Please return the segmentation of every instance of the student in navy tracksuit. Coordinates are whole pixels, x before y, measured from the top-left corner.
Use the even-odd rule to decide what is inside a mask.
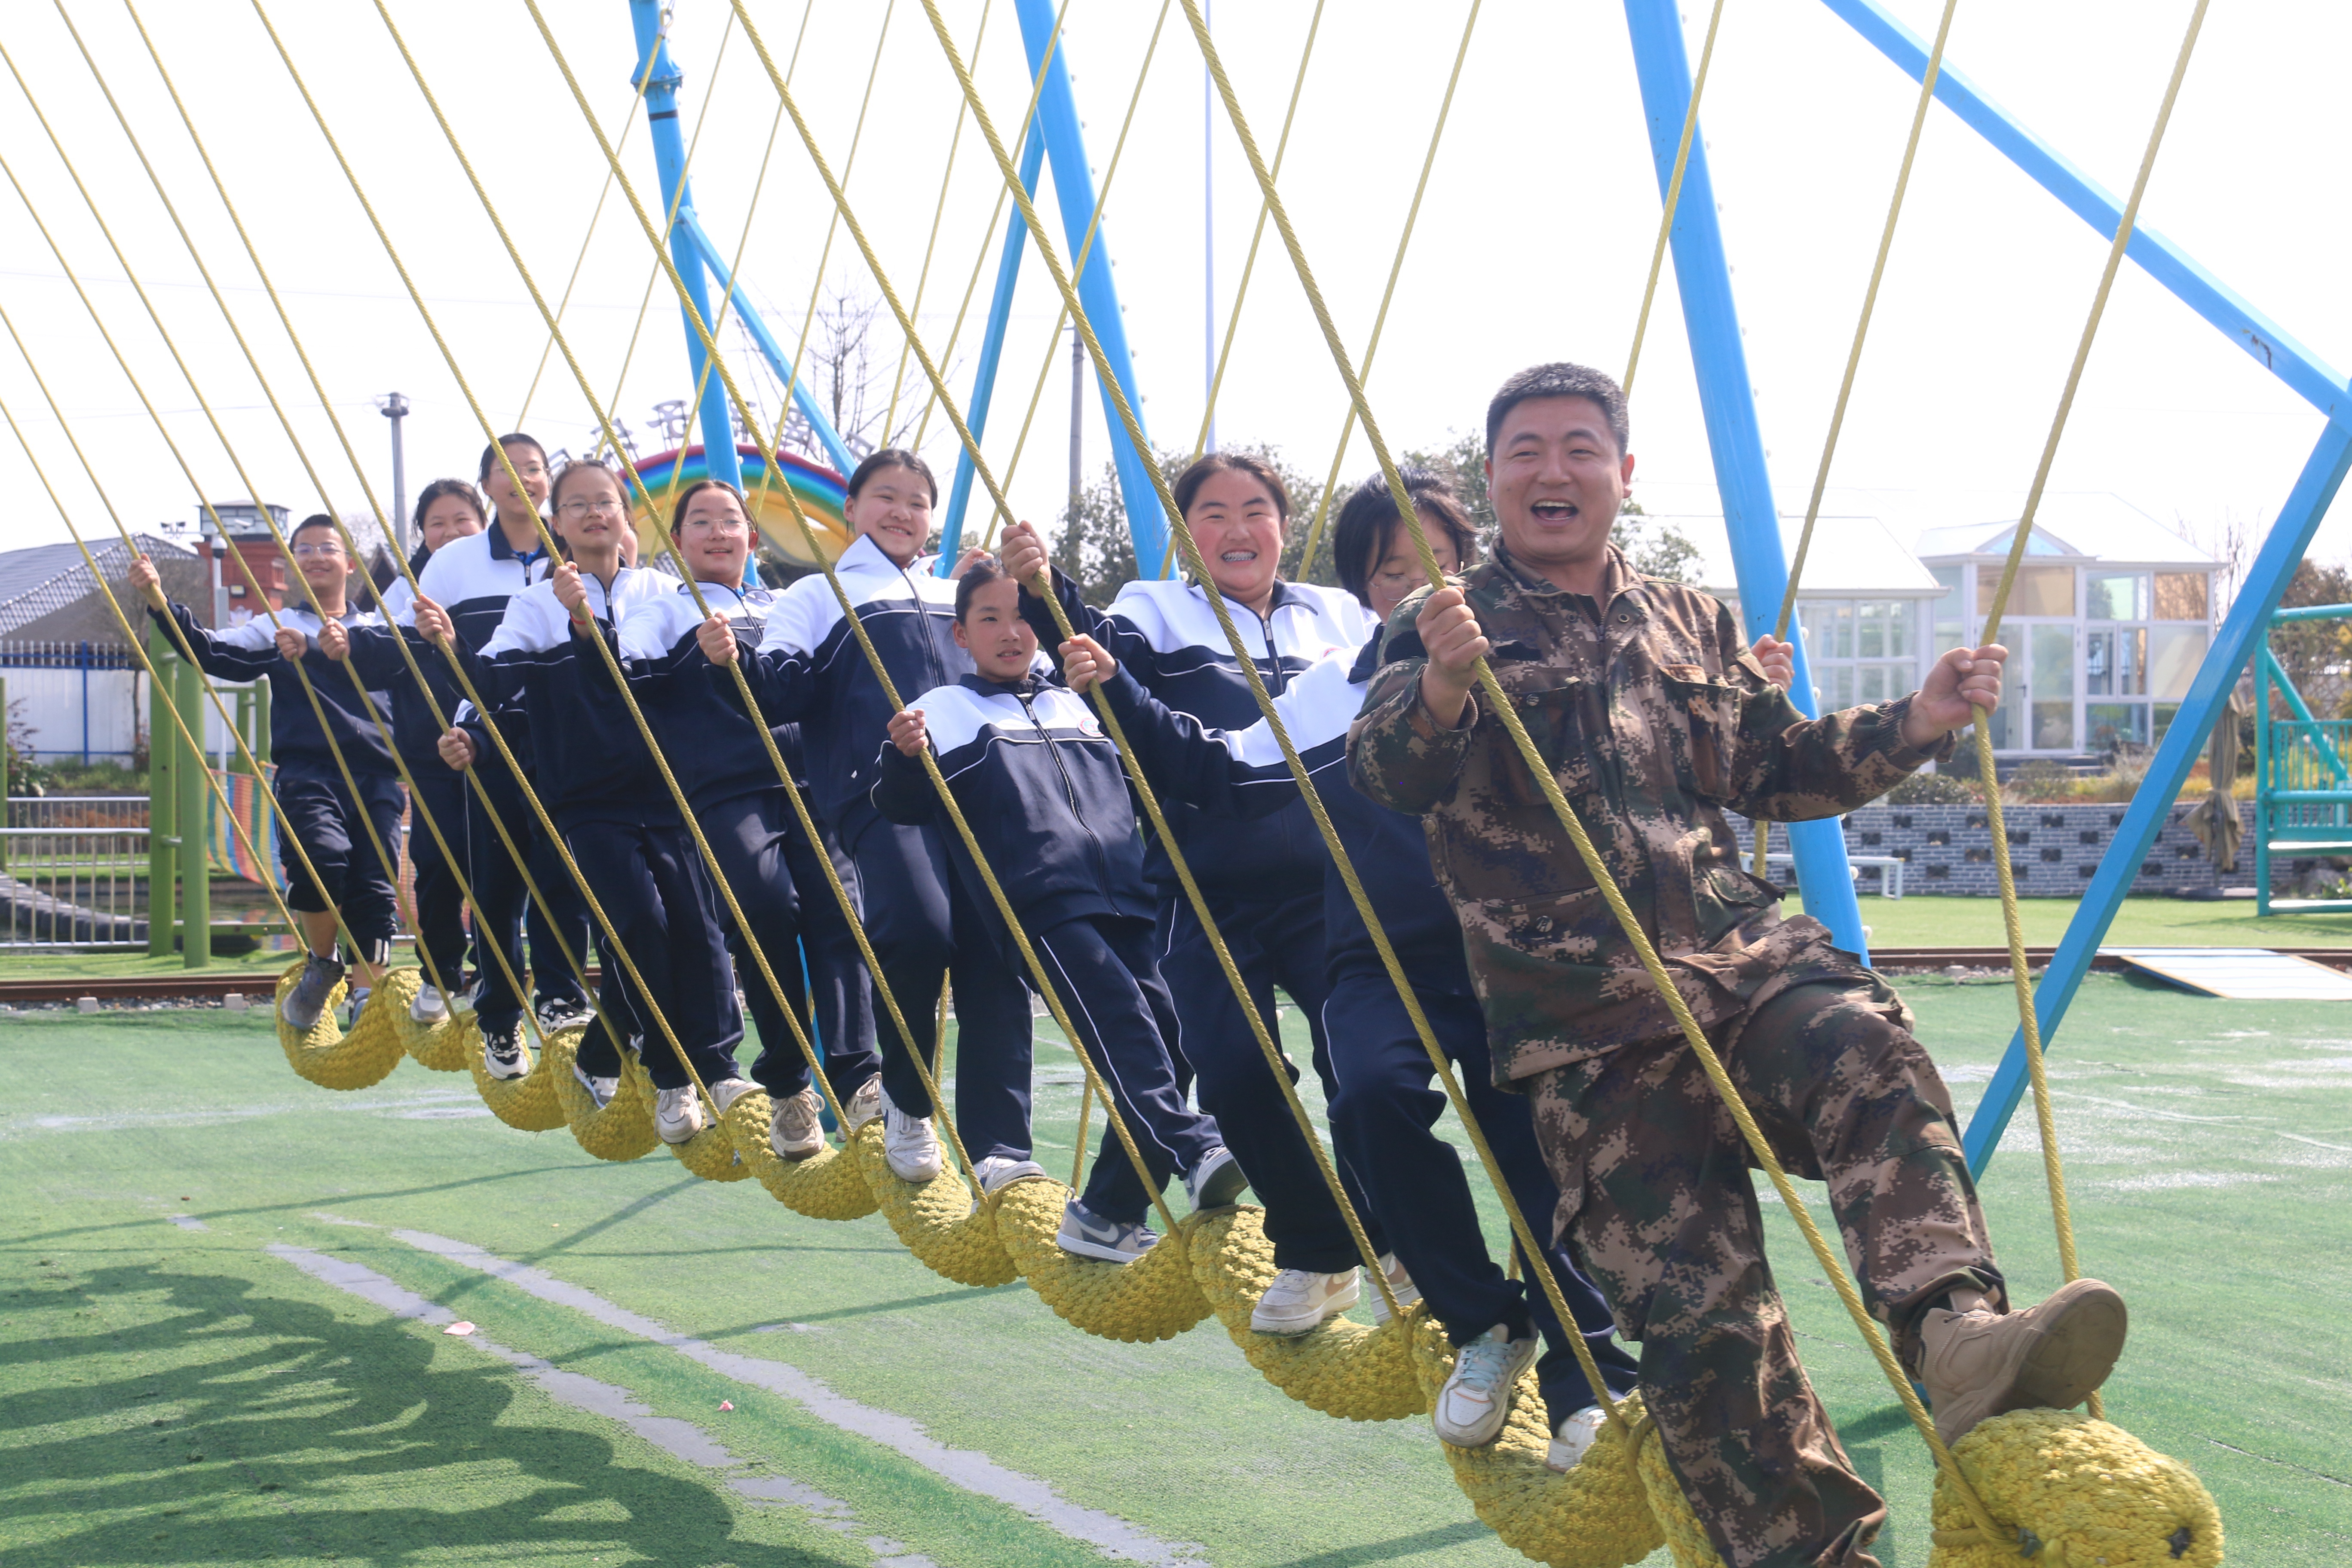
[[[352,637],[349,656],[368,685],[390,691],[395,744],[412,782],[407,853],[414,868],[418,950],[425,962],[425,982],[410,1008],[418,1024],[436,1025],[447,1016],[449,991],[460,990],[468,951],[459,879],[427,822],[428,816],[458,857],[466,854],[466,783],[438,757],[439,725],[433,705],[388,634]],[[416,499],[413,520],[422,541],[410,563],[410,574],[421,573],[436,551],[455,540],[482,533],[487,522],[483,502],[472,483],[451,478],[430,481]],[[384,617],[394,623],[413,618],[414,593],[405,575],[383,591],[380,605]],[[414,650],[419,669],[441,656],[421,647]]]
[[[535,780],[572,857],[637,973],[617,986],[642,1037],[646,1068],[656,1089],[656,1126],[665,1142],[684,1142],[707,1125],[688,1062],[721,1111],[751,1085],[737,1077],[731,1054],[743,1032],[712,887],[628,709],[619,678],[589,640],[601,637],[617,657],[617,626],[676,591],[676,578],[623,564],[624,541],[632,529],[621,481],[602,465],[579,461],[562,470],[551,492],[554,521],[572,559],[510,600],[498,630],[468,661],[470,674],[503,728],[509,712],[519,708],[528,716],[533,738]],[[444,759],[466,766],[481,753],[461,722],[443,738]],[[449,635],[439,606],[419,603],[418,627],[430,639]],[[617,952],[605,952],[607,970],[620,968]]]
[[[620,627],[620,647],[645,710],[751,930],[730,930],[738,955],[738,978],[762,1046],[751,1076],[772,1098],[771,1147],[786,1161],[810,1158],[824,1148],[820,1098],[782,1009],[743,943],[754,942],[805,1031],[813,1020],[829,1082],[847,1115],[850,1131],[880,1112],[878,1069],[866,976],[848,924],[816,858],[835,847],[810,843],[757,727],[713,674],[697,637],[704,618],[687,584],[638,608]],[[776,597],[767,588],[744,585],[755,536],[739,492],[719,479],[703,479],[687,487],[675,502],[670,531],[709,610],[748,637],[759,636]],[[800,761],[798,731],[783,726],[772,733],[788,768]],[[844,878],[845,888],[856,889],[854,867]]]
[[[868,935],[887,986],[928,1062],[936,1062],[935,1021],[943,982],[951,976],[958,1029],[957,1118],[965,1149],[977,1165],[999,1159],[1010,1167],[1030,1157],[1031,999],[1019,977],[1005,968],[976,909],[950,870],[938,829],[890,823],[868,799],[893,709],[827,579],[812,574],[782,591],[744,671],[768,723],[801,723],[813,794],[857,868]],[[912,453],[888,447],[866,458],[850,478],[843,515],[858,536],[835,564],[835,575],[900,697],[952,683],[973,668],[971,658],[954,639],[954,583],[933,574],[934,559],[922,554],[938,491],[929,466]],[[927,1181],[940,1169],[929,1101],[909,1042],[878,1008],[886,1158],[901,1180]],[[701,634],[704,654],[719,665],[740,658],[735,630],[716,617]],[[731,692],[734,679],[721,668],[710,677]]]
[[[1128,584],[1106,615],[1087,605],[1071,582],[1056,574],[1055,589],[1076,629],[1095,638],[1157,700],[1208,726],[1243,730],[1261,717],[1257,702],[1216,618],[1208,592],[1221,593],[1270,695],[1281,692],[1311,664],[1360,647],[1376,626],[1354,599],[1334,589],[1282,581],[1277,572],[1289,502],[1278,474],[1260,458],[1222,452],[1199,460],[1177,480],[1173,494],[1208,563],[1211,584],[1150,580]],[[1146,867],[1160,896],[1160,964],[1178,1002],[1181,1057],[1197,1076],[1198,1103],[1214,1117],[1264,1206],[1278,1273],[1252,1316],[1259,1332],[1301,1334],[1360,1300],[1359,1250],[1163,847],[1154,845]],[[1205,837],[1197,815],[1179,803],[1169,821],[1268,1032],[1279,1042],[1273,991],[1279,985],[1307,1016],[1316,1072],[1332,1089],[1323,1005],[1328,994],[1322,846],[1302,802],[1248,824],[1220,823]],[[1005,567],[1025,584],[1036,582],[1046,558],[1032,527],[1019,523],[1005,534]],[[1024,612],[1045,637],[1053,626],[1046,605],[1031,597]]]
[[[1036,672],[1037,635],[1021,617],[1018,587],[987,557],[969,563],[956,589],[956,638],[971,654],[975,673],[923,693],[892,720],[871,799],[887,820],[911,826],[940,825],[959,880],[1000,931],[1003,961],[1018,973],[1025,967],[961,838],[946,826],[940,802],[919,759],[936,744],[940,773],[1112,1097],[1152,1181],[1147,1192],[1123,1144],[1108,1126],[1085,1192],[1069,1199],[1056,1241],[1072,1254],[1124,1264],[1159,1239],[1143,1223],[1153,1193],[1183,1172],[1196,1209],[1232,1203],[1244,1184],[1212,1120],[1187,1109],[1166,1041],[1176,1017],[1150,951],[1152,902],[1144,881],[1135,814],[1116,748],[1081,697]],[[994,1186],[1045,1172],[1024,1160],[998,1173]]]
[[[590,934],[585,905],[525,801],[523,784],[493,746],[487,746],[477,766],[481,791],[466,791],[467,868],[478,910],[477,942],[492,939],[504,946],[509,964],[502,967],[478,947],[476,1011],[487,1047],[499,1046],[493,1070],[520,1062],[525,1000],[509,985],[508,968],[520,979],[526,972],[523,935],[530,932],[530,976],[537,999],[536,1021],[543,1034],[586,1020],[590,1013],[579,973],[563,958],[564,946],[583,962]],[[484,449],[478,475],[495,512],[490,528],[437,549],[419,576],[418,594],[443,609],[462,648],[478,651],[498,629],[509,600],[552,568],[539,533],[538,510],[547,498],[548,468],[541,447],[529,436],[510,435]],[[419,649],[419,664],[437,684],[445,714],[454,712],[464,698],[439,649]],[[529,728],[518,713],[511,724],[501,715],[499,729],[521,766],[535,772]],[[537,884],[555,923],[531,901],[524,875],[493,826],[492,812],[525,854],[530,881]],[[413,626],[417,607],[411,605],[394,619]],[[507,471],[510,464],[522,483],[519,489]]]
[[[390,751],[349,675],[328,658],[346,647],[350,628],[380,625],[380,616],[350,606],[345,590],[352,565],[333,520],[322,514],[303,519],[288,540],[309,599],[237,626],[208,631],[184,605],[171,604],[168,614],[205,673],[233,681],[268,678],[272,697],[272,757],[287,895],[309,955],[303,973],[280,1006],[287,1023],[305,1031],[315,1024],[346,964],[336,957],[338,910],[359,951],[348,955],[357,1002],[382,970],[399,923],[394,893],[401,793]],[[152,563],[142,555],[131,568],[131,584],[144,595],[160,581]],[[302,660],[325,717],[324,729],[293,664]],[[381,714],[388,711],[388,694],[377,689],[368,693]],[[315,881],[291,844],[308,856]],[[164,611],[150,610],[160,626],[168,619]]]

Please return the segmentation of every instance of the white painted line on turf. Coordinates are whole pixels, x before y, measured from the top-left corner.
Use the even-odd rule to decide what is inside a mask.
[[[913,1420],[847,1398],[810,1374],[781,1362],[743,1355],[688,1336],[534,1268],[500,1258],[471,1244],[417,1231],[394,1230],[394,1238],[463,1266],[475,1268],[541,1300],[573,1309],[611,1328],[668,1348],[724,1376],[796,1401],[818,1419],[887,1447],[964,1489],[1003,1502],[1066,1536],[1092,1545],[1112,1558],[1153,1564],[1187,1565],[1205,1562],[1205,1547],[1160,1540],[1113,1514],[1071,1503],[1047,1482],[1010,1469],[978,1451],[948,1447]]]
[[[208,1232],[211,1226],[192,1215],[181,1214],[164,1215],[167,1221],[181,1229],[193,1232]]]
[[[625,1424],[639,1437],[676,1458],[705,1468],[723,1468],[738,1462],[714,1436],[689,1421],[656,1415],[618,1386],[556,1367],[536,1356],[499,1344],[478,1332],[467,1337],[470,1343],[509,1363],[557,1402]],[[456,1321],[453,1313],[356,1262],[283,1244],[272,1244],[265,1250],[314,1279],[377,1306],[394,1316],[441,1327]],[[730,1489],[756,1502],[786,1504],[805,1510],[817,1525],[847,1535],[858,1535],[863,1527],[846,1504],[788,1477],[730,1478]],[[877,1568],[939,1568],[931,1560],[887,1537],[866,1535],[861,1540],[877,1557]]]

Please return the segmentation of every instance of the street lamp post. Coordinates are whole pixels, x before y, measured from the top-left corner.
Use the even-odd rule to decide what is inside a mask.
[[[404,555],[412,551],[416,542],[408,539],[407,499],[404,477],[404,459],[403,439],[403,421],[410,411],[410,405],[404,395],[395,391],[377,399],[377,406],[391,424],[392,490],[392,517],[388,520],[389,531],[394,548]]]

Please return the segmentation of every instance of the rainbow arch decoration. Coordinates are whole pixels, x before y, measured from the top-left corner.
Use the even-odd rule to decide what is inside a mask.
[[[780,454],[782,475],[776,475],[755,446],[739,445],[736,448],[747,505],[753,524],[778,552],[802,567],[814,569],[837,558],[854,537],[843,517],[846,479],[835,470],[788,453]],[[696,444],[635,462],[635,471],[667,521],[671,495],[709,476],[704,447]],[[642,499],[632,497],[641,559],[658,546],[659,532]],[[824,560],[814,559],[782,489],[787,483],[817,535]]]

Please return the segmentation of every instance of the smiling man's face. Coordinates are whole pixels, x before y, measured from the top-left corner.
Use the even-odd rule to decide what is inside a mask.
[[[1633,456],[1619,452],[1603,409],[1591,399],[1579,395],[1528,398],[1509,408],[1486,464],[1490,501],[1509,552],[1524,566],[1564,587],[1591,592],[1595,584],[1582,580],[1598,572],[1605,555],[1611,530],[1626,497],[1634,465]]]

